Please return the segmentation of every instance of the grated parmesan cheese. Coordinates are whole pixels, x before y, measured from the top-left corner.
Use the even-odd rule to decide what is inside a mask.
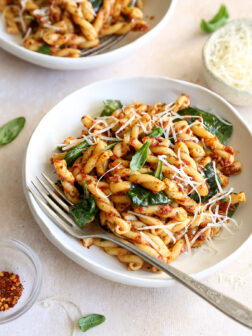
[[[210,70],[219,78],[225,81],[226,83],[238,88],[252,91],[252,26],[241,21],[237,21],[224,27],[215,35],[216,37],[209,45],[209,53],[207,62]]]

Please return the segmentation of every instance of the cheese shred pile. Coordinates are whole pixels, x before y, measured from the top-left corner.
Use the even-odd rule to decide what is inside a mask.
[[[208,64],[209,68],[217,77],[223,79],[226,83],[235,87],[249,91],[252,91],[252,25],[239,21],[238,22],[230,24],[220,30],[216,35],[209,45]]]

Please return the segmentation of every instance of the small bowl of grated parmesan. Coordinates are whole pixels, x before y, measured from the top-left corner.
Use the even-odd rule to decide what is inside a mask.
[[[232,21],[215,32],[207,41],[203,49],[203,62],[204,74],[209,87],[235,105],[246,106],[252,105],[252,19],[238,19]]]

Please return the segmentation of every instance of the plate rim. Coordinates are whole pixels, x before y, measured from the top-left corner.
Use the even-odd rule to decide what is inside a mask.
[[[150,80],[163,80],[181,84],[185,86],[189,86],[204,91],[209,94],[222,101],[237,117],[248,131],[252,140],[252,132],[238,111],[228,102],[223,98],[214,92],[200,85],[182,80],[175,79],[165,76],[131,76],[127,77],[112,78],[93,82],[82,87],[72,92],[66,96],[50,109],[41,119],[33,131],[27,145],[23,162],[22,177],[22,182],[24,194],[32,214],[35,220],[44,234],[51,243],[55,246],[69,258],[84,268],[93,273],[111,281],[127,285],[139,287],[149,287],[153,288],[168,287],[175,284],[177,282],[172,279],[163,279],[133,278],[125,274],[120,274],[110,269],[109,270],[98,267],[91,262],[80,258],[78,253],[65,247],[50,230],[46,223],[37,215],[32,203],[33,199],[27,188],[26,179],[26,163],[27,153],[34,134],[42,121],[47,118],[49,113],[70,97],[80,91],[98,84],[108,84],[114,81],[137,80],[141,79]],[[190,275],[194,278],[200,280],[214,273],[228,264],[237,257],[252,241],[252,235],[250,235],[240,246],[227,257],[213,265],[197,273],[191,273]]]

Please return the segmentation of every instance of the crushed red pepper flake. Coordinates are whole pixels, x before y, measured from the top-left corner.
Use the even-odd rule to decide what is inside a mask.
[[[0,273],[0,311],[4,311],[9,309],[15,306],[17,303],[22,294],[23,290],[23,286],[20,281],[19,275],[17,275],[11,272],[3,271],[1,272]]]

